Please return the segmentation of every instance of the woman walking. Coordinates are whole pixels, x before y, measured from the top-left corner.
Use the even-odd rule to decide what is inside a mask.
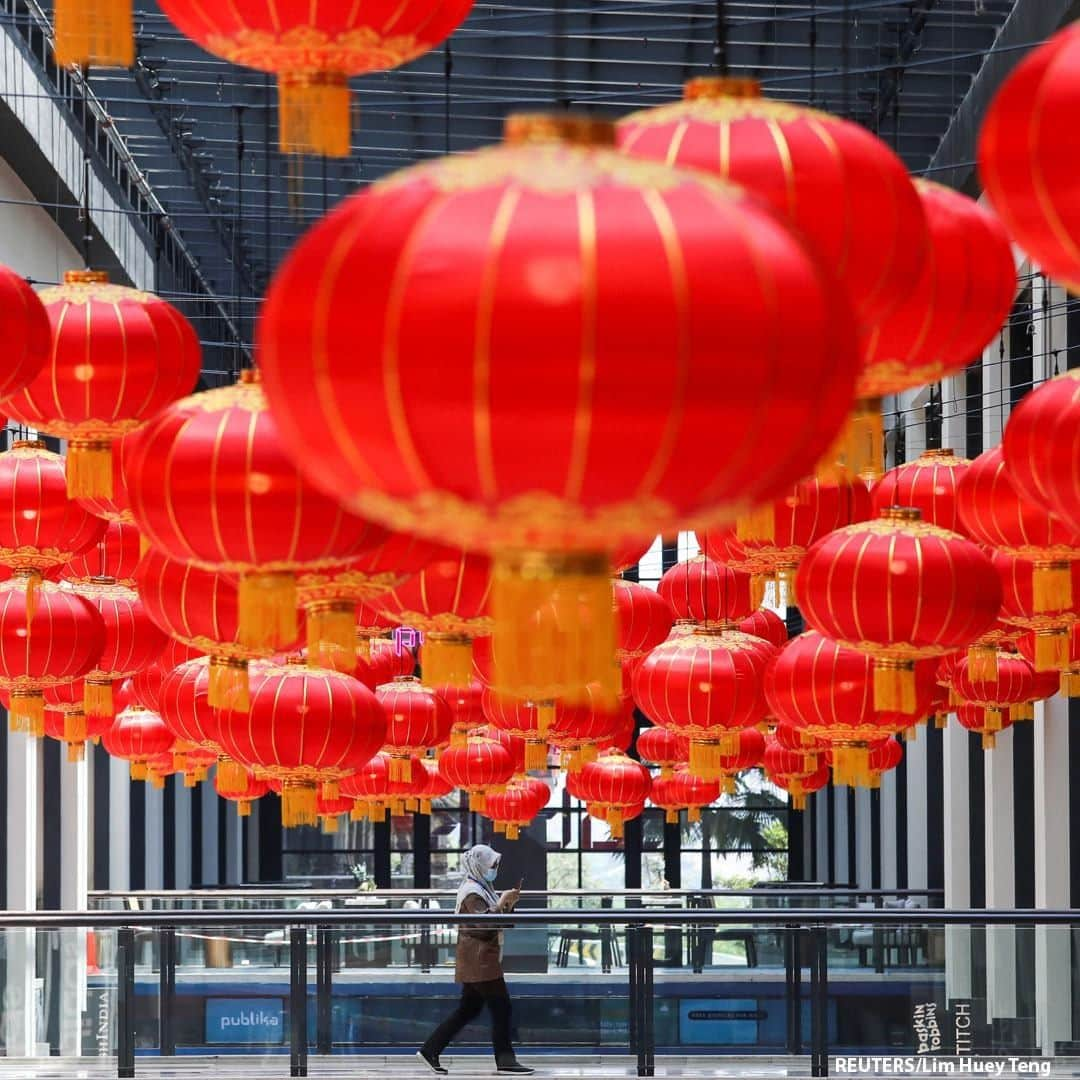
[[[493,1048],[498,1073],[528,1075],[535,1071],[517,1062],[511,1039],[511,1003],[502,968],[502,931],[475,926],[460,926],[458,932],[455,979],[463,988],[456,1010],[440,1024],[416,1054],[434,1073],[445,1074],[449,1071],[440,1063],[440,1055],[465,1026],[479,1015],[486,1004],[491,1015]],[[520,885],[501,894],[495,893],[494,886],[501,855],[488,845],[475,845],[463,855],[465,876],[457,895],[455,911],[468,914],[497,914],[512,911],[520,897]]]

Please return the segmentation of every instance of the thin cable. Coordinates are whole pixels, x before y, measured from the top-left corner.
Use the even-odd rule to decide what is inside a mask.
[[[90,184],[92,173],[92,162],[90,141],[88,87],[87,79],[88,71],[87,65],[80,67],[81,75],[81,116],[83,143],[82,182],[82,199],[78,211],[78,217],[82,225],[82,235],[81,239],[84,268],[90,270],[90,253],[92,238],[92,230],[90,210]]]
[[[725,77],[730,74],[730,68],[728,50],[728,26],[725,0],[716,0],[715,27],[715,34],[713,54],[714,66],[719,75]]]
[[[451,151],[451,81],[453,69],[453,58],[449,38],[444,47],[444,78],[445,82],[444,103],[444,152],[448,155]]]

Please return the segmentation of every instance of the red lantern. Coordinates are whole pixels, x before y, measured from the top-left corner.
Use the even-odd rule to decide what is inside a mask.
[[[749,615],[761,602],[760,590],[755,589],[749,574],[715,562],[703,554],[677,564],[663,574],[658,585],[659,595],[668,603],[677,620],[687,620],[712,628],[728,628]]]
[[[1012,712],[1017,706],[1032,699],[1035,689],[1034,670],[1027,660],[1018,654],[999,652],[997,657],[996,672],[992,678],[979,677],[986,674],[973,669],[967,657],[957,660],[951,675],[951,686],[962,701],[980,706],[984,710],[988,730],[993,730],[1003,711]]]
[[[110,521],[135,526],[135,521],[131,512],[124,479],[124,465],[128,452],[127,447],[134,444],[134,439],[125,436],[114,440],[112,445],[111,462],[112,478],[110,495],[79,496],[77,501],[92,514]]]
[[[5,352],[3,373],[0,377],[0,399],[6,398],[20,390],[33,380],[48,361],[51,335],[48,316],[38,296],[24,278],[5,266],[0,266],[0,339],[4,342]]]
[[[525,759],[526,751],[526,740],[501,729],[489,723],[475,730],[475,734],[497,742],[510,754],[514,765],[514,778],[520,778],[526,775]]]
[[[625,717],[625,703],[618,703],[613,707],[608,707],[599,688],[594,686],[589,704],[572,704],[561,701],[554,702],[554,710],[547,736],[550,746],[562,753],[562,766],[572,772],[579,771],[584,764],[596,758],[601,744],[610,739],[619,729]]]
[[[632,700],[627,690],[627,698],[619,712],[615,727],[607,734],[600,737],[597,742],[598,751],[602,751],[614,749],[627,754],[633,746],[637,729],[637,721]]]
[[[899,742],[894,738],[888,738],[882,740],[875,745],[871,747],[868,762],[870,776],[867,786],[872,789],[879,788],[881,776],[886,772],[893,770],[898,766],[903,756],[903,751]],[[850,786],[854,786],[854,780],[848,778],[845,782]]]
[[[490,560],[484,556],[460,552],[451,557],[432,562],[402,585],[382,595],[376,602],[381,612],[399,624],[424,632],[424,640],[421,652],[421,667],[426,685],[433,686],[442,684],[467,685],[471,677],[471,639],[491,633],[492,624],[488,612],[492,581]]]
[[[628,818],[628,812],[644,803],[651,790],[651,776],[645,767],[617,751],[607,751],[596,760],[586,764],[582,770],[579,783],[581,795],[588,803],[590,815],[596,808],[602,812],[602,818],[609,826],[613,839],[622,839],[623,824]]]
[[[1080,558],[1080,534],[1039,505],[1024,498],[1011,483],[1000,447],[996,447],[976,457],[960,483],[958,509],[967,533],[973,538],[1006,554],[1029,560],[1034,564],[1033,586],[1035,611],[1041,613],[1071,608],[1074,602],[1072,587],[1072,563]]]
[[[266,782],[258,779],[250,770],[242,770],[241,775],[224,778],[219,770],[215,775],[214,780],[215,790],[220,797],[236,803],[238,816],[242,818],[250,816],[252,803],[266,795],[270,789]]]
[[[170,755],[176,739],[157,714],[135,707],[127,707],[118,713],[109,729],[102,735],[102,744],[109,754],[130,762],[130,775],[133,780],[151,780],[149,762],[161,755]]]
[[[496,830],[501,832],[510,840],[518,839],[520,828],[526,827],[547,804],[550,796],[550,790],[540,779],[529,777],[509,781],[504,791],[491,794],[487,799],[486,813],[495,824]]]
[[[87,717],[83,704],[84,693],[82,680],[76,680],[44,689],[42,693],[45,708],[44,727],[45,735],[66,743],[68,748],[68,760],[74,762],[83,760],[85,755],[85,743],[90,740],[98,740],[112,724],[113,717]]]
[[[161,553],[182,562],[194,562],[205,568],[239,576],[239,642],[252,647],[289,648],[298,636],[295,574],[344,563],[384,535],[380,529],[343,511],[338,504],[305,483],[286,456],[274,420],[266,407],[261,387],[253,373],[247,370],[238,384],[195,394],[170,406],[140,430],[123,466],[132,511],[145,538]]]
[[[789,777],[803,777],[816,773],[826,759],[825,754],[819,750],[802,748],[796,749],[788,748],[774,738],[767,740],[763,756],[763,764],[769,776],[778,775]]]
[[[650,800],[653,806],[665,811],[665,824],[678,824],[683,806],[672,775],[668,775],[653,779],[650,792]]]
[[[674,792],[679,804],[687,808],[687,820],[692,823],[699,821],[702,809],[711,805],[721,799],[721,782],[705,780],[695,775],[684,766],[677,769],[673,777]]]
[[[200,657],[178,665],[164,679],[157,697],[159,714],[166,725],[179,740],[191,745],[214,749],[219,753],[218,711],[209,705],[209,658]],[[233,763],[223,768],[230,783],[239,783],[242,767]]]
[[[162,652],[156,661],[132,676],[129,681],[129,689],[133,703],[154,712],[159,712],[159,695],[164,681],[174,668],[187,661],[203,655],[200,651],[174,638],[169,638]]]
[[[28,578],[18,575],[0,584],[0,688],[10,693],[9,717],[11,729],[42,735],[44,722],[43,690],[84,677],[95,666],[105,645],[105,629],[101,615],[94,606],[80,596],[48,581],[38,584],[32,612],[28,600]]]
[[[235,580],[221,572],[204,570],[169,558],[151,549],[144,556],[136,570],[138,590],[149,618],[170,635],[211,658],[210,703],[216,707],[246,711],[248,698],[248,661],[273,655],[271,646],[252,646],[241,643],[238,592]]]
[[[525,768],[530,771],[547,769],[548,761],[548,746],[547,739],[552,718],[552,709],[540,710],[532,703],[497,693],[489,688],[485,688],[482,698],[483,711],[490,724],[512,736],[520,738],[525,741]]]
[[[610,125],[571,117],[511,117],[507,144],[432,162],[355,194],[304,238],[276,275],[260,320],[258,350],[269,399],[294,454],[315,481],[354,509],[390,525],[496,555],[492,601],[502,690],[533,700],[581,697],[591,681],[617,693],[608,553],[645,537],[715,520],[783,491],[831,443],[849,406],[857,363],[845,306],[809,252],[752,197],[703,177],[625,159],[613,149]],[[537,631],[531,618],[552,601],[561,612]],[[539,398],[527,371],[544,368],[548,387]],[[373,362],[356,363],[357,342],[366,343]],[[356,295],[355,281],[382,283]]]
[[[747,728],[738,732],[736,748],[730,753],[720,755],[719,762],[722,791],[726,794],[735,794],[737,789],[735,779],[737,774],[761,764],[763,760],[766,744],[765,737],[758,728]]]
[[[1047,611],[1038,611],[1035,600],[1036,569],[1032,561],[995,552],[992,559],[1002,587],[1003,600],[1001,618],[1004,623],[1015,628],[1033,631],[1035,638],[1034,664],[1037,671],[1062,670],[1069,664],[1069,629],[1080,621],[1080,614],[1071,606],[1063,606]],[[1080,596],[1080,560],[1070,563],[1070,595]]]
[[[132,525],[109,521],[106,526],[103,536],[94,544],[72,559],[62,568],[61,575],[67,581],[78,582],[97,577],[106,577],[114,579],[122,586],[135,587],[134,572],[141,556],[141,543],[137,529]]]
[[[740,632],[766,640],[778,648],[782,647],[788,640],[787,622],[772,610],[765,608],[760,608],[744,619],[740,620],[736,627]]]
[[[456,789],[441,776],[436,762],[428,758],[424,758],[419,760],[425,772],[425,779],[419,795],[419,813],[430,814],[433,800],[449,797]]]
[[[733,630],[719,634],[699,631],[665,642],[646,657],[633,678],[634,702],[654,722],[690,739],[689,756],[690,771],[706,779],[721,779],[724,771],[721,758],[739,752],[739,732],[762,721],[767,713],[763,689],[765,670],[777,651],[770,643]]]
[[[446,704],[452,715],[452,726],[450,738],[450,747],[463,747],[468,737],[487,723],[482,706],[484,685],[476,680],[472,680],[467,687],[443,686],[435,687],[435,692]]]
[[[791,810],[802,811],[806,809],[806,799],[807,795],[824,788],[829,781],[830,775],[830,769],[827,763],[823,763],[816,772],[807,776],[792,776],[781,774],[769,774],[769,779],[775,784],[789,793]]]
[[[448,705],[434,690],[423,685],[414,676],[396,677],[392,682],[378,687],[374,694],[385,712],[387,723],[383,747],[390,758],[390,780],[403,780],[409,757],[448,744],[453,723],[453,715]]]
[[[961,726],[968,730],[981,735],[982,748],[986,750],[993,749],[996,741],[996,735],[1012,726],[1013,720],[1008,711],[988,713],[979,705],[962,704],[955,708],[956,717]]]
[[[332,835],[337,833],[339,829],[339,819],[342,815],[351,814],[354,806],[354,800],[340,795],[332,798],[320,793],[316,799],[316,814],[322,826],[322,832],[327,835]]]
[[[471,9],[473,0],[410,0],[406,3],[367,4],[357,8],[339,4],[312,5],[304,0],[246,0],[219,7],[205,5],[195,0],[162,0],[161,9],[182,33],[213,54],[230,62],[276,75],[279,95],[279,139],[282,152],[299,154],[312,153],[346,158],[351,153],[349,77],[396,68],[430,51],[454,31]]]
[[[616,617],[617,657],[622,660],[641,657],[666,639],[670,631],[674,616],[671,606],[662,595],[646,586],[633,582],[616,579],[613,583],[613,591]]]
[[[860,397],[878,398],[928,384],[963,370],[997,334],[1009,312],[1018,287],[1009,239],[999,218],[967,195],[920,178],[914,181],[930,229],[927,256],[918,282],[900,295],[900,304],[886,317],[862,328],[861,346],[867,366],[860,381]]]
[[[1080,621],[1072,623],[1068,638],[1068,655],[1067,666],[1060,671],[1059,684],[1060,692],[1067,697],[1080,697]],[[1037,633],[1033,632],[1019,637],[1016,642],[1017,648],[1024,657],[1034,665],[1036,675],[1052,674],[1052,671],[1039,671],[1037,660],[1039,646]]]
[[[786,749],[796,750],[800,752],[816,751],[823,752],[829,748],[829,742],[813,735],[807,730],[786,722],[776,723],[771,733],[774,740]],[[771,701],[768,689],[770,683],[766,682],[767,700]]]
[[[1002,447],[1008,477],[1022,496],[1045,507],[1067,524],[1075,533],[1080,533],[1080,478],[1076,465],[1080,452],[1080,370],[1071,370],[1053,378],[1029,391],[1012,411],[1005,429]]]
[[[513,777],[514,763],[510,754],[499,742],[478,736],[470,736],[464,746],[447,748],[440,756],[438,765],[441,776],[448,782],[468,793],[470,810],[484,813],[486,795],[489,790],[503,787]]]
[[[636,746],[638,755],[643,762],[658,765],[661,770],[661,778],[668,779],[674,774],[675,766],[685,761],[688,748],[682,739],[672,731],[660,726],[651,726],[642,730],[638,736]]]
[[[714,561],[751,574],[761,574],[767,572],[767,567],[749,554],[738,538],[738,526],[736,524],[728,527],[712,527],[698,531],[698,536],[705,554]]]
[[[108,283],[108,275],[98,271],[66,271],[63,284],[43,290],[40,294],[51,324],[52,346],[46,366],[24,390],[5,401],[5,412],[29,428],[68,440],[68,490],[74,496],[112,496],[112,443],[194,388],[201,365],[200,343],[192,326],[176,308],[152,294]]]
[[[422,793],[428,791],[429,779],[423,761],[417,757],[404,758],[400,766],[392,770],[390,756],[381,751],[339,784],[340,793],[356,799],[357,804],[353,816],[358,820],[365,816],[371,822],[384,821],[388,807],[394,815],[404,814],[407,800],[417,799],[417,806]],[[392,779],[392,772],[398,775]]]
[[[1080,28],[1075,23],[1058,32],[1019,63],[1001,87],[987,111],[978,142],[979,177],[983,187],[1014,241],[1046,272],[1076,292],[1080,281],[1080,252],[1075,239],[1080,233],[1075,156],[1071,144],[1060,139],[1061,132],[1071,130],[1080,93],[1074,73],[1080,63]]]
[[[877,520],[840,529],[817,543],[804,558],[797,575],[798,604],[808,624],[840,644],[874,657],[874,707],[913,715],[919,708],[914,672],[915,661],[957,650],[986,632],[998,616],[1002,595],[991,560],[978,546],[953,533],[919,520],[915,508],[885,510]]]
[[[931,449],[923,452],[919,458],[888,471],[874,486],[872,492],[872,503],[875,514],[892,507],[914,507],[920,511],[922,519],[949,531],[963,533],[957,508],[959,482],[971,464],[968,459],[956,456],[951,449]]]
[[[112,716],[114,712],[113,699],[113,683],[123,680],[148,667],[160,656],[167,642],[167,636],[148,615],[136,590],[120,584],[111,578],[95,578],[70,586],[74,591],[94,606],[102,616],[105,630],[104,646],[94,668],[85,675],[85,710],[88,716]]]
[[[398,642],[380,638],[358,638],[355,667],[351,673],[371,690],[382,684],[390,682],[396,677],[413,674],[415,667],[415,658],[408,648],[401,647]]]

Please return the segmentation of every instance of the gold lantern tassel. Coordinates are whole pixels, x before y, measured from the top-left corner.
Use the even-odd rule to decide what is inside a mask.
[[[545,741],[527,740],[525,748],[525,767],[527,771],[542,771],[547,769],[548,763],[548,747]]]
[[[1060,689],[1062,694],[1069,698],[1080,697],[1080,671],[1072,670],[1062,672]]]
[[[981,743],[983,751],[994,749],[996,742],[996,738],[994,733],[990,732],[984,732],[981,737]]]
[[[67,761],[70,763],[75,763],[83,761],[85,757],[85,742],[79,741],[71,741],[67,743]]]
[[[969,647],[967,655],[968,669],[968,675],[973,681],[988,682],[996,680],[998,675],[997,648],[993,645],[975,644]]]
[[[298,783],[286,783],[282,790],[282,823],[284,827],[292,827],[318,824],[317,793],[314,785]]]
[[[432,801],[429,797],[424,797],[419,800],[419,807],[418,812],[423,815],[430,815],[432,810]]]
[[[322,830],[323,834],[328,835],[336,834],[339,830],[339,822],[337,816],[330,815],[322,816]]]
[[[140,761],[131,761],[129,765],[129,771],[130,779],[134,781],[146,781],[148,777],[148,768],[146,762]]]
[[[258,572],[241,575],[238,591],[239,620],[238,637],[241,644],[253,648],[287,648],[295,642],[298,636],[296,580],[293,574],[285,572]]]
[[[355,605],[348,601],[329,601],[310,604],[306,609],[306,635],[310,660],[313,665],[351,674],[356,665]]]
[[[451,729],[450,742],[450,747],[454,749],[465,747],[468,742],[468,734],[467,730],[456,725]]]
[[[64,740],[70,743],[81,743],[87,741],[87,726],[85,713],[78,711],[65,713],[63,730]]]
[[[546,738],[554,724],[555,716],[555,703],[552,701],[543,701],[536,704],[537,724],[537,729],[539,734]]]
[[[397,817],[404,815],[406,808],[404,799],[400,797],[395,797],[390,800],[389,809],[391,815]]]
[[[469,792],[469,809],[474,812],[483,813],[486,809],[487,801],[485,792],[481,791]]]
[[[670,779],[674,774],[674,766],[670,763],[662,763],[660,767],[660,779]]]
[[[114,716],[114,710],[112,686],[112,680],[99,680],[87,678],[84,682],[84,710],[86,715],[101,718],[110,718]]]
[[[507,825],[508,824],[502,821],[496,820],[493,823],[493,827],[496,834],[501,834],[505,835]]]
[[[1011,718],[1015,721],[1030,721],[1034,719],[1034,707],[1032,702],[1021,702],[1010,707],[1009,713]]]
[[[508,840],[517,840],[519,837],[519,825],[515,823],[506,823],[505,835]]]
[[[247,661],[228,657],[214,656],[210,659],[207,701],[211,708],[243,712],[247,712],[250,707],[249,674]]]
[[[616,706],[622,682],[615,660],[616,636],[610,562],[604,554],[532,552],[496,554],[493,569],[491,608],[494,622],[493,651],[496,661],[493,687],[500,693],[533,701],[565,700],[569,704],[593,704],[599,708]]]
[[[914,665],[909,662],[880,659],[874,663],[874,708],[879,711],[898,712],[907,715],[913,715],[917,708]]]
[[[687,808],[687,819],[689,823],[696,823],[701,821],[701,806],[692,806]]]
[[[183,771],[183,786],[189,789],[193,789],[197,786],[198,778],[196,772],[192,771]]]
[[[323,781],[321,789],[321,793],[324,800],[330,801],[337,800],[340,796],[339,784],[337,780],[332,779]]]
[[[132,0],[56,0],[54,11],[55,38],[54,49],[57,64],[63,67],[73,65],[111,67],[131,67],[134,63],[134,45]]]
[[[252,805],[252,801],[247,799],[242,799],[237,802],[237,813],[240,818],[246,818],[251,816]]]
[[[1034,669],[1039,672],[1067,669],[1070,662],[1070,633],[1068,629],[1057,628],[1047,631],[1035,631]]]
[[[35,735],[44,730],[44,701],[40,692],[16,692],[11,693],[9,708],[9,721],[11,730]]]
[[[618,840],[623,838],[624,834],[624,820],[622,807],[612,806],[607,809],[606,820],[609,827],[612,838]]]
[[[917,727],[906,727],[903,732],[903,740],[906,742],[914,742],[917,738]]]
[[[469,636],[459,634],[427,633],[420,650],[420,660],[423,685],[432,687],[437,686],[468,687],[472,678],[472,646]]]
[[[1002,730],[1003,714],[1001,709],[996,707],[989,706],[984,709],[984,727],[987,732],[998,732]]]
[[[368,807],[361,799],[355,799],[350,812],[350,821],[357,822],[367,820],[368,816]]]
[[[665,824],[679,824],[679,810],[674,808],[667,808],[665,811]]]
[[[113,468],[111,443],[107,441],[94,441],[74,440],[69,442],[66,464],[67,489],[69,498],[98,498],[111,499],[113,495]],[[115,0],[96,0],[98,4],[115,2]],[[130,13],[130,0],[127,8]]]
[[[248,783],[248,774],[245,768],[233,759],[223,758],[217,764],[217,777],[219,785],[224,791],[242,791],[247,789]]]
[[[148,774],[148,778],[152,788],[156,790],[163,790],[165,785],[165,777],[161,774],[152,770]]]
[[[943,730],[947,728],[948,717],[948,713],[941,711],[934,713],[934,725],[936,730]]]
[[[790,805],[792,810],[799,811],[805,811],[806,807],[806,795],[803,793],[793,793],[790,794]]]
[[[688,765],[690,773],[694,776],[704,780],[715,780],[721,778],[720,758],[721,754],[720,747],[715,743],[708,743],[692,740],[690,744],[690,748]]]
[[[308,153],[333,157],[348,157],[350,152],[350,104],[348,80],[343,73],[333,72],[284,73],[278,78],[280,147],[283,153],[302,154]]]
[[[737,540],[744,542],[748,541],[773,542],[776,534],[775,525],[775,512],[774,507],[772,503],[757,508],[737,520],[736,529]]]
[[[1070,563],[1065,561],[1036,563],[1033,572],[1033,591],[1034,609],[1036,613],[1056,612],[1072,608],[1074,602],[1072,586],[1072,568]]]
[[[737,786],[734,776],[730,774],[725,774],[722,778],[722,793],[726,795],[735,795],[737,792]]]

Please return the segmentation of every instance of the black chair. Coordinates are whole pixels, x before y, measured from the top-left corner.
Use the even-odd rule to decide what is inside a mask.
[[[755,933],[752,929],[733,928],[729,929],[718,929],[713,926],[691,926],[690,947],[693,973],[702,973],[707,962],[711,962],[713,946],[716,941],[736,941],[743,945],[748,969],[758,967]],[[715,903],[713,897],[690,897],[689,906],[701,909],[715,910]]]
[[[609,973],[613,966],[618,967],[622,966],[621,952],[613,926],[604,925],[593,928],[583,926],[565,927],[561,930],[559,944],[556,957],[556,966],[563,968],[568,967],[571,947],[575,942],[578,947],[579,963],[583,962],[585,946],[591,942],[599,945],[602,972]],[[612,897],[604,897],[601,901],[602,909],[612,909]]]

